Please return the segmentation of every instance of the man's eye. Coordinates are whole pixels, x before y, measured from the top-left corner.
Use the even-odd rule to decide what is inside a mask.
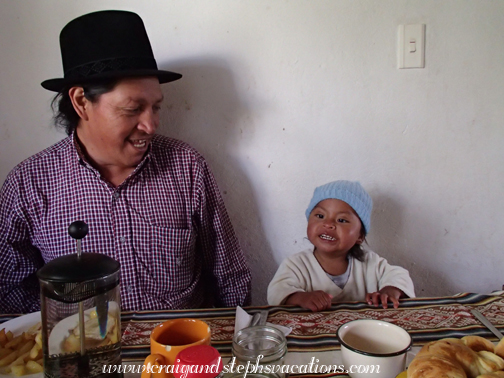
[[[155,105],[154,107],[153,105],[153,109],[154,113],[158,113],[160,111],[161,107],[159,105]]]
[[[136,114],[140,112],[141,110],[141,108],[137,107],[139,108],[130,108],[126,109],[127,112],[132,114]]]

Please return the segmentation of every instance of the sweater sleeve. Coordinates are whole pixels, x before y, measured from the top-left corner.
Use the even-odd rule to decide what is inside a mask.
[[[378,290],[380,290],[384,287],[389,286],[393,286],[401,290],[410,298],[415,297],[414,286],[411,278],[407,270],[399,266],[390,265],[385,258],[381,257],[372,251],[369,251],[370,256],[369,257],[373,262],[373,264],[377,278],[378,286]]]
[[[292,257],[284,260],[279,267],[268,287],[267,294],[268,305],[280,305],[284,303],[288,296],[296,292],[302,292],[309,291],[307,279],[306,279],[309,275],[306,269],[300,264],[296,264]]]

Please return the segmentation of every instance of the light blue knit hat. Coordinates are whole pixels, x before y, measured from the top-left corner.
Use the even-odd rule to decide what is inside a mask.
[[[318,187],[315,189],[314,194],[306,211],[307,220],[311,212],[318,203],[326,199],[337,199],[345,202],[352,207],[359,217],[364,227],[365,234],[369,233],[370,229],[370,220],[372,209],[372,200],[368,193],[364,189],[359,182],[355,182],[343,180],[338,180]]]

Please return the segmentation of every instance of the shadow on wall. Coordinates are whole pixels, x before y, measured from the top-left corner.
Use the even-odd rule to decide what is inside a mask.
[[[371,224],[371,231],[372,237],[366,247],[374,251],[383,257],[387,259],[390,264],[401,266],[408,270],[415,286],[415,292],[418,297],[427,296],[452,295],[459,292],[449,281],[446,281],[443,272],[444,267],[440,267],[437,271],[433,271],[424,262],[423,251],[411,250],[408,244],[418,238],[430,237],[421,231],[424,227],[420,227],[418,232],[413,235],[407,235],[402,223],[404,210],[398,202],[382,193],[378,194],[370,193],[374,203],[373,208]],[[421,224],[429,221],[420,219],[423,215],[419,213],[415,224]],[[419,241],[410,244],[415,245],[427,244]]]
[[[244,156],[235,152],[243,148],[253,135],[253,125],[250,119],[247,104],[240,98],[233,79],[233,75],[226,62],[221,59],[204,59],[176,62],[168,68],[159,67],[184,74],[181,80],[161,86],[165,97],[161,114],[161,124],[158,133],[185,141],[198,150],[208,162],[215,176],[235,230],[252,272],[252,291],[253,305],[265,304],[267,286],[276,269],[274,266],[267,267],[264,261],[273,261],[271,248],[265,237],[258,210],[257,201],[251,182],[244,171],[248,161],[240,161],[236,156]]]

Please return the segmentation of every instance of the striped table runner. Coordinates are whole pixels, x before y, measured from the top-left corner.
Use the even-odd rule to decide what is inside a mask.
[[[388,309],[376,308],[361,302],[352,302],[333,305],[330,310],[314,313],[293,306],[276,306],[246,307],[245,310],[250,313],[265,309],[269,310],[268,322],[291,327],[293,331],[288,337],[288,349],[292,352],[312,352],[329,351],[339,349],[339,343],[335,333],[339,326],[349,321],[359,319],[377,319],[393,323],[406,329],[412,336],[414,345],[421,345],[426,342],[446,337],[461,337],[467,335],[479,335],[492,340],[497,340],[469,311],[474,308],[479,310],[498,328],[504,331],[504,296],[464,293],[453,296],[442,297],[405,299],[399,309]],[[234,328],[235,308],[223,309],[179,310],[162,311],[122,312],[123,346],[123,361],[140,360],[149,354],[149,337],[152,329],[165,320],[182,317],[197,318],[205,321],[210,325],[212,332],[212,345],[216,347],[224,357],[230,356]]]

